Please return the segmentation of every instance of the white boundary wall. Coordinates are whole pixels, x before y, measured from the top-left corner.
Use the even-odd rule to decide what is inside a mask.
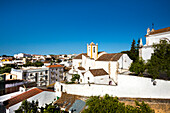
[[[102,96],[106,94],[108,94],[114,96],[123,97],[142,98],[166,98],[170,99],[170,81],[160,80],[156,79],[156,85],[153,85],[153,82],[151,78],[147,78],[134,76],[126,75],[118,75],[118,84],[117,86],[101,85],[91,84],[90,86],[87,84],[64,84],[56,83],[55,87],[56,91],[56,94],[62,94],[60,93],[61,87],[62,84],[63,88],[63,92],[66,92],[70,94],[73,94],[85,96],[96,96],[100,95]]]

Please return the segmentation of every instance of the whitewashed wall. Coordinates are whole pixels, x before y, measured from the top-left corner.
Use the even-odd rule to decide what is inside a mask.
[[[89,67],[92,68],[96,67],[95,66],[95,60],[93,59],[91,59],[83,55],[82,56],[82,67],[83,67],[87,70],[89,70]]]
[[[145,38],[148,38],[148,42],[149,40],[148,45],[153,45],[153,43],[157,44],[156,43],[158,44],[159,43],[161,39],[165,39],[165,38],[170,40],[170,31],[168,32],[167,32],[156,34],[150,35],[147,37]]]
[[[151,59],[152,52],[153,54],[154,52],[154,48],[150,47],[143,47],[142,49],[141,47],[142,55],[142,59],[146,61],[150,59]]]
[[[130,66],[133,61],[131,60],[127,54],[123,54],[118,61],[119,63],[119,68],[124,69],[129,69]]]
[[[79,67],[79,63],[83,62],[82,61],[82,59],[73,59],[73,65],[75,68]]]
[[[10,73],[16,75],[17,75],[17,79],[23,79],[23,74],[22,76],[23,72],[22,70],[19,70],[12,68]]]
[[[146,98],[166,98],[170,99],[170,81],[160,80],[154,80],[157,82],[155,86],[154,87],[153,83],[150,78],[146,78],[133,76],[125,75],[118,75],[118,85],[116,86],[102,85],[98,85],[92,84],[89,86],[88,84],[82,85],[84,84],[61,84],[59,85],[63,85],[63,91],[69,93],[69,94],[73,94],[85,96],[99,95],[104,96],[102,95],[108,94],[114,96],[123,97],[127,97]],[[61,86],[58,85],[60,84],[56,84],[55,89],[60,89]],[[56,95],[58,93],[57,91]]]

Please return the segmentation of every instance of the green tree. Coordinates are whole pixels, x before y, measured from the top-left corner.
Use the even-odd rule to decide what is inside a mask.
[[[145,65],[144,60],[140,59],[141,60],[137,60],[133,63],[131,65],[129,69],[131,72],[136,72],[134,73],[140,76],[142,76],[144,71],[145,71],[146,67],[146,63]]]
[[[26,100],[24,100],[21,105],[16,111],[15,109],[15,113],[60,113],[61,110],[60,109],[58,106],[52,105],[52,103],[44,105],[46,106],[44,107],[40,107],[40,108],[38,106],[38,101],[34,102],[35,101],[30,102]],[[40,109],[41,110],[37,110],[39,109]]]
[[[38,101],[34,102],[35,101],[30,102],[26,100],[24,100],[21,105],[15,112],[16,113],[38,113]]]
[[[14,64],[8,64],[3,67],[0,67],[0,74],[5,73],[10,73],[11,72],[11,68],[15,68],[17,66]]]
[[[151,109],[147,103],[146,105],[143,101],[140,105],[140,103],[136,101],[136,105],[135,107],[128,105],[123,104],[125,103],[119,102],[119,101],[117,97],[113,97],[108,95],[107,93],[104,97],[96,96],[92,96],[86,101],[86,105],[89,107],[82,112],[87,113],[154,113],[154,110]]]
[[[22,65],[26,67],[29,66],[33,66],[40,67],[44,65],[42,62],[37,61],[34,63],[30,62],[26,62],[26,64]]]
[[[137,59],[138,61],[139,55],[139,41],[141,40],[138,40],[138,44],[136,46],[136,43],[134,39],[133,40],[131,45],[131,49],[128,51],[123,51],[120,53],[126,53],[130,58],[131,59],[132,59],[134,63]]]
[[[154,49],[154,53],[152,55],[150,60],[148,60],[147,67],[147,72],[154,77],[152,78],[154,79],[160,76],[160,74],[167,74],[165,75],[170,76],[170,41],[162,40],[161,40],[159,44],[155,44],[153,45]]]
[[[71,81],[74,82],[77,80],[79,83],[80,75],[78,74],[74,74],[73,76],[72,74],[72,77]]]
[[[61,59],[57,59],[57,63],[59,63],[63,61]]]

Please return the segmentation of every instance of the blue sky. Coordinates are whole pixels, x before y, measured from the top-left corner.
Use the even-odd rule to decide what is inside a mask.
[[[133,39],[137,40],[142,37],[144,44],[145,40],[146,29],[152,26],[152,23],[154,23],[154,28],[157,29],[168,27],[170,27],[170,0],[0,0],[0,37],[1,41],[0,46],[0,55],[6,54],[11,55],[21,52],[33,54],[66,54],[79,53],[86,52],[86,47],[87,43],[93,42],[99,44],[99,51],[105,51],[109,53],[121,52],[122,51],[129,50]]]

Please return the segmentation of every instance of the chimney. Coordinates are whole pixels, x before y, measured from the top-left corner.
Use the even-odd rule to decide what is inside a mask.
[[[145,35],[149,35],[150,33],[150,28],[147,29],[147,34]]]
[[[152,28],[151,32],[154,32],[154,28]]]
[[[142,38],[140,38],[140,40],[139,47],[143,47]]]

